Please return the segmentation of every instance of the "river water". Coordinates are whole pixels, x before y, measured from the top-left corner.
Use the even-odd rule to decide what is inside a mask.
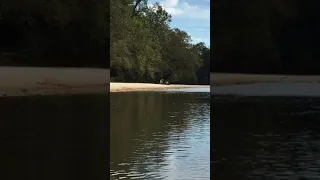
[[[202,180],[210,179],[210,99],[209,88],[205,89],[181,89],[177,91],[139,92],[111,93],[110,98],[110,111],[111,115],[110,130],[110,179],[157,179],[180,180]]]
[[[1,142],[0,155],[1,163],[5,166],[1,169],[5,172],[0,175],[6,177],[1,179],[56,180],[87,179],[100,179],[106,176],[106,164],[108,147],[108,123],[109,115],[108,111],[109,107],[109,94],[90,94],[88,95],[69,95],[47,96],[9,97],[1,97],[0,100],[0,136]]]
[[[211,150],[212,166],[212,173],[213,179],[248,180],[258,180],[263,179],[276,180],[280,179],[287,180],[305,179],[312,180],[320,179],[320,98],[312,97],[252,97],[230,96],[212,96],[211,110],[212,116],[212,146]]]

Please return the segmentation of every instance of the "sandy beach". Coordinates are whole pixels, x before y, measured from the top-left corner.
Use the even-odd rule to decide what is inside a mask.
[[[87,68],[49,68],[27,67],[4,67],[0,67],[0,96],[16,96],[35,95],[58,94],[62,94],[93,93],[114,92],[143,91],[149,91],[167,89],[196,88],[208,88],[209,85],[169,85],[140,83],[124,83],[110,82],[110,74],[109,69]],[[320,76],[297,76],[275,75],[236,74],[211,73],[211,88],[217,86],[230,89],[232,85],[239,85],[263,83],[305,83],[320,84]],[[242,88],[247,88],[247,86]]]
[[[225,85],[243,84],[262,83],[280,82],[295,83],[301,82],[308,83],[312,82],[312,83],[316,82],[320,82],[320,76],[307,76],[287,75],[273,75],[253,74],[244,74],[218,73],[211,73],[210,76],[211,86],[216,85],[216,86]]]
[[[98,93],[109,92],[109,84],[110,80],[109,75],[109,69],[85,68],[49,68],[27,67],[6,67],[2,66],[4,67],[0,67],[0,96],[21,96],[36,95],[59,94],[67,94],[90,93]]]
[[[164,89],[194,88],[201,87],[205,87],[209,88],[209,85],[205,86],[191,85],[166,85],[142,83],[110,83],[110,74],[109,69],[87,68],[60,68],[38,67],[18,67],[2,66],[0,69],[0,96],[20,96],[39,95],[62,94],[98,93],[113,92],[142,91],[148,91]]]
[[[320,76],[304,76],[270,75],[264,75],[242,74],[229,74],[211,73],[211,86],[210,93],[213,95],[232,95],[255,96],[299,96],[320,97]]]
[[[211,86],[207,85],[173,85],[154,84],[142,83],[121,83],[111,82],[110,85],[110,92],[120,92],[139,91],[150,91],[166,89],[173,89],[190,88],[208,88]]]

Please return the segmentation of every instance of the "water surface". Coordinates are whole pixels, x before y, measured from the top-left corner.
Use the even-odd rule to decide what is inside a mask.
[[[160,90],[158,91],[173,92],[205,92],[209,93],[210,91],[210,87],[206,88],[202,88],[202,87],[200,88],[184,88],[172,89],[168,89]]]
[[[193,180],[210,179],[210,97],[209,92],[180,92],[139,92],[111,93],[111,105],[110,110],[111,114],[110,153],[110,179],[144,179]]]
[[[1,145],[0,156],[1,162],[4,166],[3,171],[8,179],[53,180],[88,179],[100,179],[106,177],[107,147],[108,141],[109,95],[105,94],[99,94],[95,95],[78,95],[40,96],[18,97],[0,97],[0,131]]]
[[[215,86],[211,86],[211,91],[210,91],[212,95],[232,95],[253,96],[280,96],[285,97],[283,96],[290,97],[294,96],[307,97],[320,97],[320,84],[319,82],[311,83],[288,83],[283,82],[281,83],[264,83],[242,84],[235,85]]]
[[[320,99],[313,97],[252,97],[212,96],[211,111],[213,119],[212,130],[212,166],[214,179],[235,179],[239,180],[264,179],[276,180],[281,179],[295,180],[303,177],[309,180],[320,179]]]

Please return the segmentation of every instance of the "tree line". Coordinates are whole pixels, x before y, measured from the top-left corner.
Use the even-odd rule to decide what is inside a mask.
[[[320,2],[315,0],[270,0],[248,1],[224,0],[217,0],[213,2],[211,12],[213,15],[211,36],[213,40],[212,46],[214,50],[210,68],[212,72],[262,73],[295,74],[320,74],[320,32],[320,11],[317,10],[320,6]]]
[[[204,43],[192,44],[190,36],[182,30],[169,28],[171,17],[158,3],[149,8],[147,0],[102,0],[98,1],[80,0],[57,0],[53,1],[43,0],[30,0],[26,1],[16,0],[1,0],[0,5],[0,65],[23,66],[58,66],[95,67],[110,68],[112,77],[120,81],[154,82],[163,79],[179,83],[208,83],[210,56],[210,51]]]
[[[140,0],[136,1],[128,0],[118,1],[120,0],[111,0],[110,15],[110,63],[111,77],[116,81],[143,82],[154,82],[158,83],[160,79],[167,80],[172,83],[199,84],[209,84],[210,62],[210,49],[203,43],[193,44],[190,36],[183,30],[176,28],[170,28],[171,16],[158,2],[148,7],[148,0]]]
[[[57,0],[53,1],[43,0],[30,0],[26,1],[16,0],[1,0],[0,5],[0,65],[33,66],[81,66],[110,68],[109,53],[109,46],[110,42],[109,33],[109,0],[96,1],[80,0]]]

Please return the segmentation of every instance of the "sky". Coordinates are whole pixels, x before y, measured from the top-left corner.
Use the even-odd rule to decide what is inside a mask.
[[[172,28],[178,28],[188,33],[191,37],[193,43],[204,42],[208,46],[210,46],[210,0],[149,0],[147,4],[153,4],[159,2],[165,9],[168,13],[172,15],[172,20],[171,24],[170,24]]]

